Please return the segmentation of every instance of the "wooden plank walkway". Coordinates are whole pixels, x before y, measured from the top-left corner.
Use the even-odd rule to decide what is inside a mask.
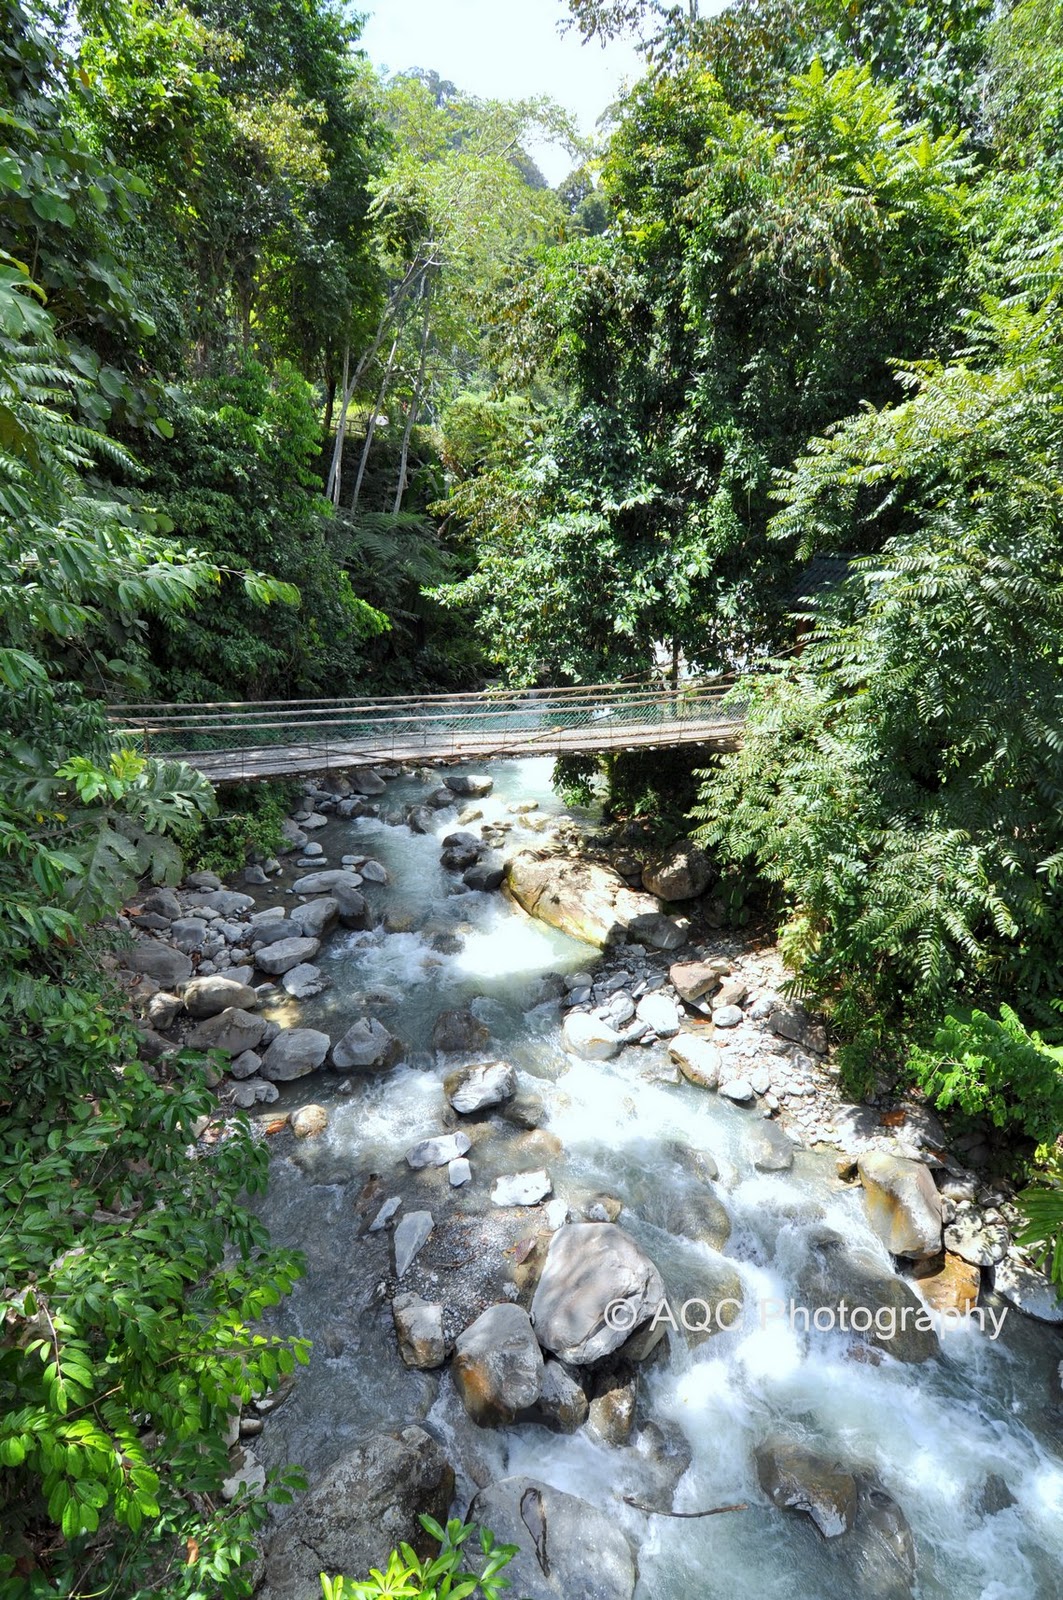
[[[587,753],[697,745],[720,750],[734,748],[740,739],[741,712],[720,704],[728,685],[686,685],[678,692],[643,684],[613,684],[565,690],[492,692],[415,698],[114,707],[110,717],[118,738],[148,753],[183,759],[217,784],[389,763],[417,764],[445,759],[485,760],[493,757]]]

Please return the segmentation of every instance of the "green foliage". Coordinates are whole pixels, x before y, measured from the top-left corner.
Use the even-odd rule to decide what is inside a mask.
[[[1037,1153],[1039,1171],[1034,1184],[1019,1193],[1016,1200],[1026,1219],[1026,1225],[1017,1237],[1017,1242],[1027,1249],[1056,1286],[1058,1295],[1063,1299],[1063,1158],[1058,1148],[1042,1148]]]
[[[1002,1004],[999,1021],[976,1009],[959,1015],[948,1015],[928,1048],[913,1048],[908,1064],[920,1086],[941,1110],[955,1107],[967,1115],[985,1117],[997,1128],[1014,1127],[1036,1143],[1051,1141],[1063,1125],[1063,1048],[1047,1046],[1038,1034],[1027,1030],[1011,1007]]]
[[[445,1529],[426,1514],[419,1519],[425,1529],[440,1546],[439,1553],[431,1559],[422,1559],[408,1543],[391,1552],[386,1570],[373,1569],[367,1581],[355,1582],[342,1576],[332,1578],[322,1573],[321,1581],[324,1600],[374,1600],[391,1595],[406,1600],[468,1600],[479,1595],[485,1600],[496,1600],[510,1584],[500,1573],[518,1551],[516,1546],[498,1545],[489,1530],[480,1530],[480,1543],[483,1559],[478,1573],[463,1570],[462,1546],[476,1529],[458,1519],[449,1520]]]
[[[270,783],[226,786],[217,815],[195,823],[186,829],[178,829],[176,837],[184,858],[186,870],[211,870],[222,877],[237,872],[253,859],[264,860],[279,853],[284,843],[281,825],[290,812],[299,789],[296,784]]]

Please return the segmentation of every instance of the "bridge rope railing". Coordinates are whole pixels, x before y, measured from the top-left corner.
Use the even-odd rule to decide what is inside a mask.
[[[419,747],[436,752],[500,745],[515,739],[524,748],[556,746],[559,737],[588,729],[601,734],[658,727],[738,721],[738,713],[719,706],[731,684],[719,680],[685,683],[673,689],[643,680],[546,690],[500,690],[391,698],[341,698],[295,701],[130,704],[111,707],[109,716],[116,738],[149,753],[191,758],[213,751],[240,751],[285,746],[309,749],[347,743],[363,745],[376,758],[388,754],[404,759]]]

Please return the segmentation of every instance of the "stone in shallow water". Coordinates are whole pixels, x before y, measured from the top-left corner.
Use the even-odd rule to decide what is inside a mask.
[[[517,1083],[514,1067],[505,1062],[491,1062],[463,1067],[448,1075],[444,1081],[444,1093],[453,1109],[466,1115],[501,1103],[516,1094]]]
[[[566,1016],[563,1029],[563,1038],[566,1049],[583,1059],[592,1060],[608,1060],[617,1054],[623,1042],[617,1032],[605,1022],[586,1013],[572,1012]]]
[[[328,1115],[325,1108],[316,1104],[310,1104],[300,1108],[292,1115],[290,1125],[295,1138],[303,1139],[317,1136],[324,1132],[328,1124]]]
[[[532,1303],[532,1317],[540,1343],[564,1362],[578,1366],[593,1364],[627,1343],[629,1354],[647,1355],[665,1334],[663,1322],[651,1331],[648,1326],[665,1295],[664,1283],[655,1265],[631,1236],[613,1223],[576,1223],[563,1226],[554,1234]],[[615,1310],[623,1302],[623,1312]]]
[[[369,1017],[355,1023],[332,1048],[331,1058],[333,1067],[340,1071],[391,1067],[402,1054],[402,1044],[375,1018]]]
[[[754,1452],[760,1486],[778,1508],[807,1515],[824,1539],[833,1539],[849,1531],[855,1520],[858,1507],[857,1483],[853,1475],[836,1466],[830,1459],[783,1439],[770,1439]]]
[[[494,785],[493,779],[485,775],[451,772],[444,775],[444,784],[454,794],[473,799],[485,797],[492,792]]]
[[[529,1477],[509,1477],[480,1490],[469,1509],[470,1519],[494,1532],[498,1541],[518,1546],[518,1554],[503,1571],[512,1586],[504,1593],[544,1600],[632,1600],[638,1575],[632,1550],[615,1517],[583,1500]]]
[[[431,1213],[427,1211],[407,1212],[396,1225],[393,1235],[393,1246],[396,1277],[401,1280],[432,1232],[434,1221]]]
[[[507,1302],[491,1305],[456,1339],[451,1374],[466,1411],[478,1425],[491,1427],[511,1423],[517,1414],[535,1404],[542,1390],[543,1358],[526,1310]]]
[[[286,972],[282,980],[285,991],[294,998],[300,1000],[311,998],[322,992],[328,985],[328,981],[323,975],[320,968],[310,963],[302,963]]]
[[[471,1142],[467,1134],[460,1131],[452,1134],[428,1139],[419,1142],[406,1153],[406,1160],[411,1169],[420,1170],[427,1167],[439,1167],[465,1155],[471,1146]]]
[[[767,1172],[788,1171],[793,1167],[794,1144],[785,1131],[773,1122],[766,1121],[754,1130],[750,1143],[754,1166],[758,1171]]]
[[[402,1201],[400,1196],[392,1196],[384,1201],[367,1231],[371,1233],[381,1231],[400,1208]]]
[[[430,1303],[412,1292],[397,1295],[392,1302],[392,1311],[401,1358],[408,1367],[423,1370],[440,1367],[446,1359],[446,1342],[444,1337],[441,1305]]]
[[[324,1061],[330,1046],[329,1036],[313,1028],[283,1029],[264,1052],[261,1070],[263,1076],[272,1081],[291,1081],[304,1076],[320,1067]]]
[[[454,1188],[460,1187],[471,1181],[472,1175],[471,1165],[465,1157],[457,1157],[448,1162],[448,1174],[450,1186]]]
[[[552,1183],[548,1174],[542,1169],[536,1171],[500,1176],[492,1187],[491,1197],[493,1204],[500,1207],[536,1205],[552,1193]]]

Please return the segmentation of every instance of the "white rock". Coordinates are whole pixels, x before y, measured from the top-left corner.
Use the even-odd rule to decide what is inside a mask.
[[[497,1179],[491,1191],[492,1204],[502,1207],[538,1204],[552,1193],[552,1183],[545,1170],[539,1170],[502,1176]]]
[[[450,1186],[454,1188],[460,1187],[472,1180],[472,1170],[469,1161],[464,1157],[457,1157],[448,1162],[448,1174]]]
[[[432,1232],[434,1224],[432,1214],[426,1210],[406,1213],[396,1226],[393,1236],[393,1245],[396,1277],[401,1280]]]
[[[731,1078],[720,1084],[719,1089],[720,1095],[737,1103],[748,1103],[754,1099],[754,1091],[751,1084],[747,1080],[740,1078]]]
[[[680,1027],[680,1016],[677,1006],[669,997],[656,993],[646,994],[639,1002],[636,1011],[638,1018],[645,1023],[661,1038],[669,1038],[678,1034]]]
[[[583,1059],[592,1060],[609,1060],[618,1053],[623,1042],[617,1032],[606,1023],[586,1013],[572,1012],[566,1016],[563,1028],[563,1038],[566,1049]]]
[[[429,1166],[436,1167],[447,1165],[451,1161],[464,1156],[472,1145],[468,1135],[460,1131],[452,1134],[428,1139],[419,1142],[406,1153],[407,1164],[414,1170],[419,1170]]]

